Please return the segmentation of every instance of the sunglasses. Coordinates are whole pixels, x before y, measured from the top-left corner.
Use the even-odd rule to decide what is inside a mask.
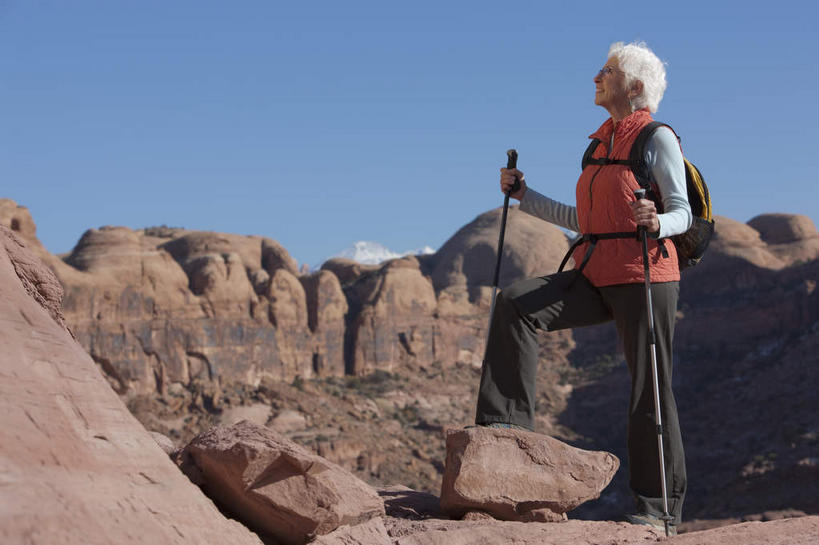
[[[622,73],[624,71],[616,69],[610,66],[605,66],[597,73],[597,77],[602,78],[609,74],[610,74],[616,71],[616,72],[620,72]]]

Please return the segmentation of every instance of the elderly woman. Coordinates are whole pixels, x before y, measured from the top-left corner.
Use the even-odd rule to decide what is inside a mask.
[[[628,451],[631,488],[636,500],[636,512],[626,517],[632,522],[662,528],[663,507],[651,371],[641,242],[636,237],[600,240],[589,254],[585,243],[574,252],[575,263],[587,262],[582,269],[517,282],[499,293],[491,326],[477,402],[476,425],[532,429],[535,404],[535,375],[538,362],[537,330],[551,331],[614,321],[632,379],[628,416]],[[651,286],[654,311],[669,511],[677,524],[680,520],[686,485],[684,454],[675,401],[671,388],[672,343],[680,276],[674,243],[666,237],[686,231],[693,220],[687,198],[684,164],[677,137],[668,127],[660,127],[648,139],[644,158],[663,205],[661,214],[650,199],[635,200],[634,191],[641,187],[627,165],[614,163],[586,165],[576,185],[576,206],[559,203],[527,187],[523,172],[516,169],[501,169],[501,189],[506,194],[518,179],[521,187],[510,195],[521,202],[520,210],[579,233],[636,232],[638,225],[647,228]],[[644,43],[612,44],[606,63],[594,78],[596,103],[611,115],[590,137],[600,140],[592,158],[628,159],[631,146],[641,129],[651,122],[666,87],[664,65]]]

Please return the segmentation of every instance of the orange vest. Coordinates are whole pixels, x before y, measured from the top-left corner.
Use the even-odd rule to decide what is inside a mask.
[[[616,232],[637,231],[629,204],[635,201],[633,192],[640,187],[629,166],[616,165],[588,165],[583,171],[576,186],[577,214],[582,234],[595,234]],[[635,239],[621,239],[599,240],[582,273],[593,285],[599,287],[619,284],[644,283],[641,242]],[[614,133],[613,149],[609,150],[614,123],[610,117],[591,137],[601,140],[592,158],[628,159],[632,144],[642,128],[653,120],[647,108],[633,113],[619,122]],[[648,248],[651,282],[679,281],[680,277],[676,249],[670,238],[664,241],[669,256],[663,258],[657,240],[648,237]],[[573,254],[575,264],[581,264],[589,242],[580,245]]]

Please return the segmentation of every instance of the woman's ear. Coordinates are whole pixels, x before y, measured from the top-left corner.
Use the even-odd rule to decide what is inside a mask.
[[[632,100],[642,95],[644,88],[643,82],[639,80],[635,80],[632,84],[628,94],[629,99]]]

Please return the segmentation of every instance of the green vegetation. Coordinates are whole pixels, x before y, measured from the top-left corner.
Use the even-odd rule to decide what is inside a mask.
[[[408,405],[400,409],[397,409],[393,415],[394,418],[399,421],[403,427],[408,427],[416,425],[420,420],[420,414],[418,408],[415,406]]]
[[[291,385],[295,388],[300,391],[304,391],[304,381],[300,375],[296,375],[296,376],[293,380]]]
[[[377,370],[369,375],[361,376],[329,377],[315,381],[327,392],[336,397],[341,397],[348,391],[371,398],[379,397],[397,389],[407,382],[406,378],[396,374],[380,370]]]

